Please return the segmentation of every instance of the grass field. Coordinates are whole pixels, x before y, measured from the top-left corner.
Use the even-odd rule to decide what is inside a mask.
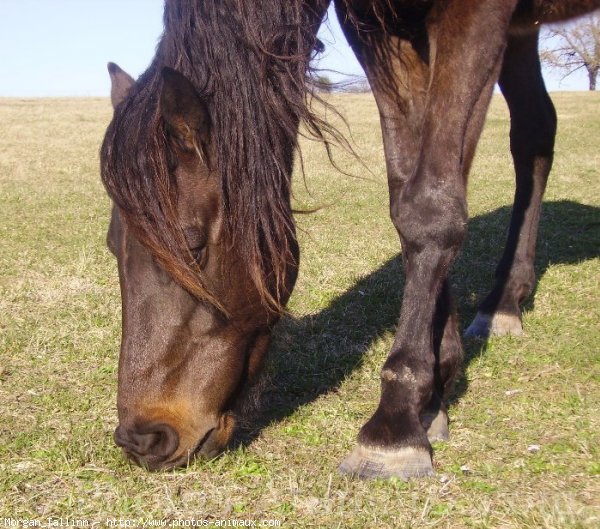
[[[292,315],[278,327],[264,383],[263,406],[252,415],[237,444],[222,457],[171,473],[151,474],[127,463],[111,440],[116,421],[116,374],[120,336],[120,303],[115,261],[104,246],[110,206],[99,180],[97,151],[111,112],[108,99],[0,100],[0,519],[67,517],[105,525],[107,519],[277,519],[283,527],[424,528],[592,528],[600,525],[600,94],[564,94],[554,96],[559,116],[555,167],[548,187],[536,263],[540,282],[524,313],[525,337],[466,342],[466,367],[450,409],[451,441],[435,445],[435,477],[418,481],[359,481],[337,474],[336,466],[352,447],[358,429],[374,410],[379,397],[379,370],[392,343],[402,287],[398,240],[387,214],[387,193],[377,113],[370,95],[335,96],[335,102],[351,123],[354,143],[366,166],[338,151],[336,158],[345,170],[366,179],[347,177],[331,168],[321,147],[304,142],[307,192],[300,176],[296,180],[297,207],[331,204],[317,213],[298,217],[302,250],[302,271],[289,307]],[[513,191],[506,108],[502,100],[495,98],[473,168],[469,196],[471,221],[468,242],[452,274],[464,328],[490,285],[508,222]]]

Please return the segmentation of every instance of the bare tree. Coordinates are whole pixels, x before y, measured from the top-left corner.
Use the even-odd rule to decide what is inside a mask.
[[[589,90],[595,90],[597,78],[600,71],[600,11],[572,23],[562,26],[553,27],[548,30],[549,35],[546,40],[548,47],[541,50],[540,56],[544,64],[551,68],[565,72],[563,78],[583,68],[587,71],[589,82]]]

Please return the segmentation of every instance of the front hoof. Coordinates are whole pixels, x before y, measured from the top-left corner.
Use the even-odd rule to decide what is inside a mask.
[[[507,335],[520,336],[523,334],[522,323],[517,315],[501,312],[490,315],[478,312],[476,316],[471,324],[464,333],[464,337],[481,338],[487,338],[491,336],[502,336]]]
[[[368,447],[358,444],[351,453],[340,465],[338,469],[342,473],[365,479],[396,477],[406,481],[411,478],[431,476],[434,474],[431,457],[429,451],[423,448],[406,447],[391,449]]]

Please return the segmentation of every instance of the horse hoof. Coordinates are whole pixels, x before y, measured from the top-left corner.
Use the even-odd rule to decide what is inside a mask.
[[[478,312],[476,316],[471,324],[464,333],[464,337],[479,338],[487,338],[491,336],[502,336],[506,335],[521,336],[523,333],[522,324],[519,317],[515,315],[506,313],[496,313],[492,315],[485,314]]]
[[[394,449],[387,449],[357,445],[347,458],[342,462],[338,468],[341,473],[364,479],[385,478],[395,477],[405,480],[413,478],[430,476],[434,475],[431,457],[428,450],[421,448],[405,447]]]
[[[421,416],[421,422],[426,430],[429,442],[449,441],[449,437],[448,416],[446,412],[439,409],[437,413],[426,413]]]

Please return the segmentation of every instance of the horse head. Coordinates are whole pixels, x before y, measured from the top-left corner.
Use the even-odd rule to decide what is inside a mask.
[[[140,112],[133,104],[128,105],[128,96],[135,87],[133,78],[111,63],[112,97],[115,114],[102,150],[103,177],[112,197],[120,197],[113,207],[107,242],[109,248],[117,258],[122,298],[122,338],[119,365],[117,406],[119,421],[114,437],[116,442],[132,460],[151,469],[169,468],[187,463],[194,454],[212,457],[221,451],[231,438],[235,423],[233,410],[244,389],[257,375],[269,344],[271,330],[279,315],[265,304],[235,243],[235,236],[228,227],[211,134],[212,124],[205,98],[185,76],[170,68],[162,68],[158,85],[156,113],[166,152],[158,153],[143,142],[127,146],[134,152],[124,152],[116,143],[137,131],[127,113]],[[125,199],[127,192],[115,193],[114,186],[131,186],[129,175],[137,157],[154,157],[170,158],[167,180],[168,200],[161,204],[130,204]],[[153,232],[165,229],[169,223],[182,242],[171,240],[173,255],[157,249]],[[295,269],[290,269],[280,302],[285,304],[295,281]],[[157,224],[151,214],[152,208],[162,209],[163,225]],[[188,274],[174,258],[178,253],[186,262]]]

